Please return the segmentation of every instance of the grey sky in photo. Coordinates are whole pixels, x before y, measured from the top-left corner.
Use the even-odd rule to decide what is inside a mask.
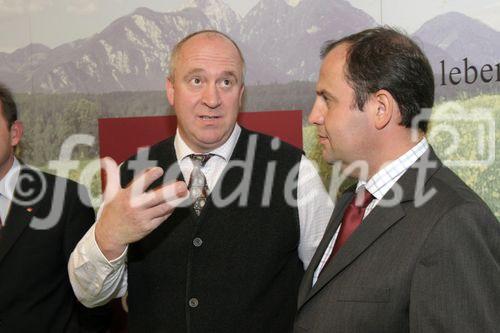
[[[147,7],[158,12],[166,12],[178,10],[186,6],[191,1],[179,0],[39,0],[0,0],[0,52],[11,52],[32,43],[41,43],[53,48],[63,43],[90,36],[102,30],[114,20],[130,13],[138,7]],[[500,0],[478,0],[474,1],[460,0],[424,0],[416,2],[412,1],[390,0],[349,0],[352,5],[363,10],[373,17],[377,22],[397,26],[411,33],[415,31],[428,20],[438,15],[451,11],[457,11],[479,20],[500,32]],[[257,4],[258,0],[223,0],[243,17],[251,8]],[[292,5],[296,4],[302,0],[283,0]]]

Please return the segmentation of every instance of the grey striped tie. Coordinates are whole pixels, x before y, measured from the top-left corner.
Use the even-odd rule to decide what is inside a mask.
[[[193,205],[194,212],[199,216],[202,210],[205,205],[208,194],[208,188],[205,176],[201,170],[201,169],[206,163],[213,155],[211,154],[192,154],[188,156],[191,158],[193,165],[193,169],[191,173],[188,187],[192,198],[194,202]]]

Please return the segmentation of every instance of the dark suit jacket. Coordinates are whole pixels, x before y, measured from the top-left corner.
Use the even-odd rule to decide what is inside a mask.
[[[85,189],[74,182],[48,174],[37,172],[23,165],[5,225],[0,232],[0,332],[64,332],[97,331],[105,327],[107,314],[105,309],[87,310],[77,302],[72,290],[67,273],[67,264],[70,254],[80,239],[93,223],[95,218],[93,209],[80,201],[78,191],[88,203],[88,196]]]
[[[344,245],[325,267],[315,285],[311,288],[313,274],[325,250],[340,222],[344,211],[353,196],[353,190],[346,193],[339,199],[324,237],[303,279],[299,293],[298,312],[295,324],[295,332],[361,332],[365,333],[402,332],[498,332],[500,328],[500,225],[486,205],[454,174],[442,164],[431,149],[397,181],[403,190],[402,199],[391,207],[376,206]],[[424,173],[421,163],[427,159],[434,165]],[[421,194],[433,196],[422,204]],[[392,189],[385,197],[391,197],[396,192]]]

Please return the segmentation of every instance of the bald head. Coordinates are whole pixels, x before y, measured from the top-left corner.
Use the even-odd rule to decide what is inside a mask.
[[[216,30],[202,30],[193,33],[187,36],[177,43],[174,48],[171,55],[169,65],[169,80],[173,82],[175,79],[175,72],[183,47],[191,41],[199,39],[206,39],[208,43],[211,39],[221,39],[231,44],[237,53],[237,57],[240,62],[241,66],[241,76],[244,83],[245,62],[244,58],[240,49],[236,43],[227,35],[223,33]]]

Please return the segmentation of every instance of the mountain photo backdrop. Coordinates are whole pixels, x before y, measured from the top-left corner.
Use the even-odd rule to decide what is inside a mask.
[[[62,143],[73,134],[90,134],[96,139],[92,147],[78,146],[72,158],[81,160],[81,168],[98,157],[97,118],[161,115],[173,113],[166,100],[164,88],[170,54],[174,44],[188,34],[201,29],[219,29],[235,39],[243,51],[247,64],[245,101],[243,111],[303,110],[304,150],[317,163],[325,183],[329,185],[331,174],[330,167],[321,162],[321,152],[317,145],[313,128],[306,123],[315,97],[314,89],[320,65],[319,51],[323,43],[368,28],[391,23],[389,14],[396,1],[292,0],[252,0],[252,7],[244,12],[234,10],[236,1],[210,0],[175,1],[177,8],[167,11],[154,10],[158,1],[135,1],[141,5],[118,18],[110,18],[103,28],[89,33],[85,38],[73,39],[50,46],[31,37],[26,45],[10,48],[0,44],[0,80],[14,91],[26,130],[20,153],[23,161],[47,170],[49,161],[58,159]],[[443,160],[486,200],[500,218],[500,166],[495,156],[500,156],[498,124],[500,120],[500,31],[478,18],[477,11],[471,6],[470,13],[460,8],[440,12],[408,31],[403,22],[396,26],[406,31],[419,43],[429,58],[434,70],[436,82],[436,104],[433,113],[429,139]],[[6,0],[0,3],[1,32],[4,37],[14,32],[8,25],[16,16],[26,17],[28,25],[44,17],[38,6],[45,4],[53,13],[60,0],[42,0],[36,1]],[[98,13],[99,2],[71,0],[70,4],[78,4],[89,20]],[[61,35],[73,28],[62,15],[59,21],[46,14],[44,24],[54,26]],[[89,185],[95,193],[99,192],[100,184],[97,174]],[[41,36],[36,25],[25,28],[30,36]],[[485,1],[492,10],[500,10],[500,1]],[[409,17],[423,15],[427,10],[423,4],[419,12],[405,13]],[[106,5],[124,6],[125,1],[109,0]],[[449,143],[459,139],[459,145],[452,150]],[[443,124],[451,125],[454,130],[443,130]],[[78,171],[70,175],[79,181]],[[398,6],[403,6],[407,1],[397,1]]]

